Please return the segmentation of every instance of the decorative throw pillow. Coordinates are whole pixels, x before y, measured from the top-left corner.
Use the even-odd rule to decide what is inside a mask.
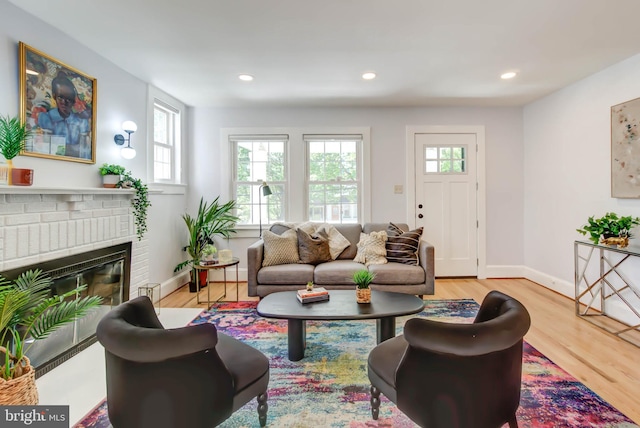
[[[300,229],[309,234],[314,234],[323,228],[328,236],[329,245],[332,259],[334,260],[347,248],[351,245],[349,240],[340,233],[333,225],[325,223],[305,222],[297,225],[297,229]]]
[[[302,263],[315,265],[332,260],[329,245],[329,240],[328,236],[324,230],[320,230],[314,234],[309,234],[301,229],[297,229],[298,251],[300,260]]]
[[[349,240],[345,237],[333,226],[329,224],[323,224],[319,231],[324,230],[328,237],[329,245],[330,249],[331,257],[334,260],[347,248],[351,245]]]
[[[298,263],[300,262],[298,251],[298,242],[296,233],[292,228],[279,235],[270,231],[263,231],[264,249],[264,257],[262,265],[263,267],[283,264]]]
[[[417,253],[421,236],[423,231],[422,227],[412,231],[404,232],[399,227],[392,223],[390,223],[387,230],[388,235],[388,239],[386,243],[386,257],[389,262],[394,262],[412,265],[418,265],[418,257]]]
[[[362,263],[368,266],[372,264],[383,264],[387,263],[386,255],[385,242],[387,239],[387,235],[385,231],[381,231],[377,232],[373,232],[369,234],[361,233],[360,235],[360,239],[357,245],[357,253],[354,259],[355,262]]]

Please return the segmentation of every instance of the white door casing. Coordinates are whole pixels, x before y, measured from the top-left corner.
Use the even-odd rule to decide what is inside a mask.
[[[408,223],[417,227],[424,226],[423,238],[435,246],[436,276],[476,276],[484,279],[486,266],[485,247],[485,215],[484,168],[484,127],[476,126],[424,126],[407,128],[407,181]],[[464,160],[461,159],[460,153],[464,153]],[[429,164],[427,168],[427,147]],[[418,208],[421,203],[424,208]],[[451,161],[447,160],[450,155]]]

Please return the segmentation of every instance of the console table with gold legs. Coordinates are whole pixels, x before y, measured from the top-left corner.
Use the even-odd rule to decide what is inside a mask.
[[[211,306],[210,289],[209,281],[210,283],[209,272],[212,270],[222,269],[224,276],[224,294],[218,299],[214,301],[214,303],[227,296],[227,268],[235,266],[236,303],[238,301],[239,285],[239,270],[238,272],[239,259],[235,257],[230,261],[207,265],[195,265],[193,266],[196,271],[206,270],[207,274],[207,304],[209,308]],[[199,281],[199,275],[195,275],[197,303],[200,304],[205,302],[200,300],[200,295],[201,285]]]
[[[577,315],[593,323],[626,341],[640,347],[640,288],[638,284],[640,280],[640,246],[632,245],[622,248],[593,243],[589,241],[574,241],[575,290],[575,311]]]

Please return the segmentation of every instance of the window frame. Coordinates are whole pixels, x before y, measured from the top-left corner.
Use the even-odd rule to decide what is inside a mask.
[[[187,108],[183,103],[154,87],[149,85],[148,98],[148,131],[147,181],[155,185],[164,186],[173,186],[186,187],[185,164],[187,158],[186,153],[187,129]],[[166,111],[173,119],[172,129],[173,127],[173,145],[167,145],[160,143],[156,145],[154,132],[155,130],[155,114],[156,106],[161,109]],[[171,151],[171,179],[155,179],[155,149],[157,145],[164,147],[168,147]]]
[[[307,134],[316,135],[345,135],[358,134],[362,135],[362,189],[362,204],[359,223],[371,222],[371,185],[370,162],[370,127],[311,127],[246,127],[220,128],[220,177],[227,178],[227,186],[221,189],[221,197],[232,199],[233,191],[233,161],[233,152],[229,139],[231,135],[255,135],[286,134],[290,137],[286,155],[289,181],[286,192],[285,198],[287,202],[284,207],[285,222],[304,222],[308,217],[307,190],[304,184],[306,180],[306,147],[303,136]],[[238,233],[234,234],[231,238],[255,238],[258,234],[259,227],[238,225],[236,229]],[[293,185],[300,182],[302,185]]]

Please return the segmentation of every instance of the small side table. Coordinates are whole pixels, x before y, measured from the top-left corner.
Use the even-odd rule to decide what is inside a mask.
[[[193,266],[196,271],[205,270],[207,271],[207,303],[208,307],[211,307],[209,277],[209,272],[212,270],[222,269],[224,274],[224,293],[222,297],[214,302],[218,301],[222,298],[227,296],[227,273],[226,269],[229,267],[235,266],[235,270],[236,278],[235,276],[236,290],[236,303],[239,298],[239,273],[238,269],[239,265],[239,258],[233,257],[231,261],[224,263],[220,263],[208,265],[195,265]],[[197,304],[204,303],[200,301],[199,295],[200,289],[199,275],[196,275],[196,286]]]
[[[161,289],[159,283],[148,283],[138,287],[138,296],[145,296],[149,297],[153,304],[155,308],[157,314],[160,314]],[[158,296],[157,305],[155,302],[155,298],[154,294],[157,290],[157,298]]]

